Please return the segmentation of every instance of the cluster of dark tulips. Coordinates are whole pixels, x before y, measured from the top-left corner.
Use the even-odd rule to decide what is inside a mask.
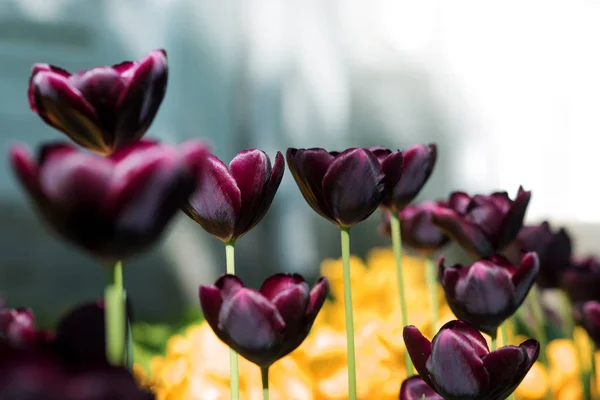
[[[65,143],[43,144],[33,158],[23,145],[11,148],[11,165],[40,215],[58,235],[97,258],[110,272],[104,298],[74,310],[59,323],[55,333],[36,330],[30,310],[5,308],[0,313],[0,397],[14,399],[152,399],[152,393],[137,386],[131,372],[130,324],[132,317],[122,278],[122,262],[154,245],[179,209],[226,245],[227,272],[213,285],[199,287],[199,298],[203,314],[217,336],[231,348],[231,397],[239,398],[237,363],[238,353],[262,369],[264,397],[268,399],[268,370],[272,364],[298,347],[305,339],[328,294],[328,281],[321,277],[312,288],[299,274],[277,274],[266,279],[260,290],[248,289],[235,275],[234,244],[259,223],[268,210],[284,175],[285,156],[278,152],[273,163],[261,149],[243,150],[227,165],[213,155],[201,141],[191,141],[175,146],[143,139],[159,108],[167,86],[167,57],[165,51],[157,49],[140,60],[73,73],[46,64],[33,66],[28,95],[31,108],[49,125],[64,133],[81,148]],[[347,341],[349,399],[357,399],[349,257],[350,229],[379,209],[384,210],[381,230],[391,236],[397,263],[397,275],[407,354],[406,370],[419,373],[398,384],[400,399],[494,400],[509,397],[544,349],[544,330],[539,330],[541,344],[531,338],[520,345],[495,348],[497,333],[530,295],[532,307],[540,311],[535,291],[563,287],[578,320],[596,343],[600,343],[600,267],[596,260],[572,261],[569,235],[563,230],[553,233],[546,222],[538,226],[522,227],[531,193],[520,189],[514,201],[505,192],[472,196],[456,191],[446,200],[411,204],[434,170],[437,154],[436,145],[416,145],[402,152],[379,148],[351,148],[339,153],[322,149],[288,149],[285,158],[290,171],[309,207],[340,229],[344,279]],[[402,243],[428,257],[430,296],[440,282],[457,319],[442,326],[431,342],[409,322],[403,292]],[[430,260],[452,239],[473,256],[473,264],[447,266]],[[542,327],[543,312],[536,312],[536,323]],[[491,350],[481,332],[492,336]]]

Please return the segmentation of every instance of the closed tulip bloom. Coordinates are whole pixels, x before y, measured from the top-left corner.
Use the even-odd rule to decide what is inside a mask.
[[[472,197],[462,192],[456,192],[451,195],[447,207],[436,209],[433,215],[433,222],[449,236],[467,251],[478,257],[488,257],[505,249],[517,236],[522,227],[527,207],[532,193],[519,188],[518,194],[514,201],[510,199],[506,192],[497,192],[488,196],[478,195]]]
[[[191,218],[202,226],[207,232],[225,242],[232,242],[237,240],[259,223],[269,209],[283,176],[285,167],[282,154],[278,151],[273,167],[267,154],[261,150],[255,149],[249,149],[240,153],[233,159],[228,167],[214,155],[209,155],[206,166],[199,166],[204,170],[197,174],[198,178],[202,183],[183,208],[184,212]]]
[[[286,155],[288,166],[304,198],[312,209],[320,215],[341,228],[350,228],[370,216],[379,206],[383,196],[384,188],[384,174],[377,158],[369,149],[353,148],[340,152],[328,152],[321,148],[301,149],[289,148]]]
[[[154,50],[139,61],[131,62],[127,61],[110,67],[97,67],[72,74],[60,68],[46,64],[36,64],[33,68],[29,84],[28,96],[31,109],[35,112],[49,125],[64,133],[79,145],[104,155],[110,154],[124,144],[140,139],[152,123],[165,94],[168,74],[166,52],[162,50]]]
[[[430,343],[415,326],[405,326],[403,334],[407,350],[418,373],[425,382],[446,400],[503,400],[514,391],[525,376],[538,357],[540,348],[536,340],[530,339],[517,346],[506,346],[490,352],[485,339],[475,327],[464,321],[450,321],[441,328]]]
[[[416,375],[408,378],[403,381],[400,391],[399,400],[443,400],[443,398],[432,389],[420,376]]]
[[[501,256],[493,256],[476,262],[469,266],[456,265],[449,267],[444,267],[444,260],[441,258],[439,267],[442,275],[442,283],[449,306],[458,318],[468,322],[491,336],[495,336],[499,326],[516,311],[523,302],[535,280],[539,267],[538,259],[536,253],[528,253],[522,257],[521,264],[518,268],[514,266],[505,258]]]
[[[402,242],[405,245],[426,256],[430,256],[434,253],[442,248],[449,243],[450,238],[435,225],[433,224],[432,219],[433,213],[437,207],[444,206],[444,202],[425,201],[419,204],[405,206],[399,214]],[[390,218],[391,211],[385,211],[382,218],[382,222],[379,227],[380,231],[387,235],[391,235]]]
[[[197,172],[206,159],[207,149],[201,142],[188,142],[178,148],[149,142],[138,142],[123,148],[107,157],[79,150],[67,144],[43,145],[36,160],[32,158],[24,146],[16,146],[11,151],[11,162],[15,173],[42,215],[52,228],[67,240],[107,262],[113,262],[127,258],[150,247],[161,235],[171,219],[197,187]]]
[[[580,305],[576,306],[575,318],[581,324],[597,347],[600,347],[600,302],[591,300],[593,301],[588,301]]]
[[[540,267],[536,282],[541,288],[558,288],[563,272],[569,268],[572,252],[571,239],[567,231],[563,228],[553,233],[548,222],[546,221],[538,225],[530,226],[524,226],[519,233],[516,242],[520,250],[528,252],[537,252],[539,259]]]
[[[572,303],[576,304],[592,300],[600,301],[600,261],[594,257],[590,257],[582,259],[575,259],[571,260],[571,267],[564,271],[561,281],[561,287],[564,289]]]
[[[244,287],[242,282],[234,275],[224,275],[213,285],[201,286],[199,292],[200,302],[205,318],[217,336],[225,343],[245,358],[263,368],[268,367],[297,348],[307,336],[318,313],[326,298],[328,291],[328,283],[326,278],[320,278],[312,290],[299,274],[276,274],[265,281],[259,291]]]
[[[388,149],[377,147],[371,149],[381,163],[385,176],[384,180],[385,184],[384,194],[382,205],[388,209],[401,210],[414,200],[430,177],[437,161],[437,146],[433,144],[426,145],[420,144],[411,147],[403,152],[398,151],[394,152]]]

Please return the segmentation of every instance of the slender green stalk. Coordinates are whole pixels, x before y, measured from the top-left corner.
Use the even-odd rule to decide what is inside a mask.
[[[497,348],[498,332],[497,330],[493,336],[492,334],[491,347],[491,351],[495,351]]]
[[[266,368],[261,368],[261,373],[263,392],[263,400],[269,400],[269,380],[268,375],[269,371],[269,367],[264,367]]]
[[[123,287],[122,264],[119,260],[109,271],[109,282],[105,290],[105,319],[106,353],[107,359],[110,364],[115,366],[119,366],[123,365],[127,353],[126,344],[126,327],[125,304],[125,297]]]
[[[238,356],[236,352],[232,349],[230,349],[230,400],[239,400],[239,377]],[[226,270],[227,274],[235,275],[235,267],[234,248],[235,242],[232,241],[225,244],[226,252]]]
[[[500,330],[502,337],[502,342],[503,346],[507,346],[509,343],[508,336],[508,332],[507,325],[509,324],[509,320],[507,320],[500,326]]]
[[[567,338],[572,339],[574,330],[575,324],[573,317],[572,305],[570,300],[567,295],[563,290],[558,290],[557,293],[560,303],[560,310],[561,318],[565,335]]]
[[[427,286],[429,297],[430,307],[432,320],[431,321],[431,338],[437,333],[437,326],[439,319],[439,303],[437,289],[436,269],[436,265],[431,258],[426,258],[426,278]]]
[[[397,279],[400,301],[401,322],[403,327],[408,326],[407,309],[404,288],[404,283],[402,267],[402,251],[401,240],[400,221],[397,212],[393,211],[391,214],[391,228],[392,244],[395,257],[397,272]],[[412,362],[408,353],[408,351],[405,351],[405,366],[408,377],[413,374]]]
[[[343,273],[344,300],[347,342],[348,378],[348,400],[356,400],[357,396],[356,385],[355,346],[354,341],[354,328],[352,302],[351,283],[350,254],[350,234],[348,228],[341,228],[341,246]]]
[[[537,286],[534,285],[531,289],[528,297],[528,301],[534,320],[536,332],[536,339],[539,341],[541,350],[539,356],[539,361],[546,367],[548,367],[548,361],[546,353],[548,344],[546,332],[543,312],[538,294]]]

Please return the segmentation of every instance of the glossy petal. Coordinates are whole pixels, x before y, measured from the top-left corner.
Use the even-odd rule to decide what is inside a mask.
[[[490,379],[490,388],[496,388],[503,392],[506,387],[511,387],[524,362],[527,362],[526,357],[521,348],[514,346],[505,346],[484,356],[483,361],[485,368],[488,372]]]
[[[309,302],[306,311],[306,315],[308,320],[314,321],[317,315],[324,303],[328,295],[329,291],[329,283],[326,277],[321,277],[310,291]]]
[[[468,341],[477,355],[481,358],[489,352],[488,346],[485,339],[477,329],[472,325],[464,321],[458,320],[448,321],[441,329],[440,327],[440,332],[445,329],[449,329],[456,333],[461,335],[464,339]]]
[[[349,149],[337,156],[330,166],[327,172],[323,178],[322,189],[333,218],[342,228],[348,228],[367,218],[376,210],[380,203],[383,195],[383,175],[379,162],[371,152],[363,149]]]
[[[523,225],[523,222],[531,196],[531,191],[525,191],[520,188],[516,198],[510,207],[505,217],[502,229],[502,233],[497,240],[497,249],[503,249],[511,243],[517,236]]]
[[[308,304],[310,287],[299,274],[285,274],[281,273],[272,276],[265,281],[260,289],[260,293],[277,308],[279,313],[285,322],[287,332],[296,332],[302,323],[305,316],[304,314]]]
[[[422,400],[423,398],[426,400],[443,400],[443,398],[438,394],[419,376],[412,376],[412,377],[405,379],[401,385],[399,399],[402,400]]]
[[[414,326],[406,326],[403,330],[403,338],[405,343],[406,349],[408,352],[415,368],[421,377],[428,385],[433,387],[433,384],[429,376],[426,366],[427,361],[431,355],[432,349],[432,345],[430,341],[422,335],[422,333]]]
[[[404,166],[402,176],[393,191],[393,199],[396,209],[400,210],[411,202],[416,197],[430,177],[437,160],[437,147],[434,143],[429,145],[416,145],[404,151]]]
[[[589,301],[582,304],[580,312],[579,321],[585,329],[588,334],[593,341],[598,347],[600,344],[600,302],[596,301]]]
[[[0,342],[7,342],[10,347],[17,348],[25,348],[30,346],[36,342],[38,335],[37,330],[35,327],[33,312],[29,309],[0,309]]]
[[[600,292],[598,289],[600,286],[600,261],[592,256],[584,259],[573,259],[571,262],[572,266],[563,272],[561,279],[561,286],[566,292],[569,298],[573,304],[581,303],[592,300],[600,301]]]
[[[403,208],[399,215],[403,243],[414,249],[423,253],[428,256],[445,246],[451,239],[438,228],[433,224],[432,215],[438,207],[438,203],[434,202],[424,202],[416,205],[409,205]]]
[[[494,246],[481,230],[465,220],[457,213],[450,209],[442,209],[435,211],[432,215],[432,221],[436,226],[470,253],[478,255],[482,257],[488,256],[494,254]]]
[[[512,277],[512,281],[515,287],[515,300],[520,304],[524,301],[537,276],[539,269],[539,259],[536,253],[531,252],[526,254],[523,258],[519,267]]]
[[[381,165],[382,171],[384,175],[384,193],[382,203],[386,208],[395,208],[393,200],[393,195],[395,187],[400,183],[403,172],[404,157],[401,151],[391,152],[386,156],[383,159],[379,150],[378,154],[373,153],[378,159]]]

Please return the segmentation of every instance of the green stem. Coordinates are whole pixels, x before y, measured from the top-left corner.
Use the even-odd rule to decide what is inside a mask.
[[[492,334],[491,347],[491,351],[495,351],[497,349],[497,345],[498,333],[497,330],[493,336]]]
[[[507,320],[500,326],[500,330],[502,337],[502,342],[504,346],[507,346],[509,344],[508,341],[508,331],[507,326],[509,322],[509,320]]]
[[[426,279],[429,296],[429,299],[432,319],[431,322],[431,338],[437,333],[437,326],[439,318],[439,303],[437,290],[436,265],[432,259],[428,258],[426,260]]]
[[[548,344],[547,340],[544,317],[542,308],[538,293],[537,286],[534,285],[531,289],[528,299],[532,314],[534,319],[534,323],[536,328],[536,339],[539,341],[541,350],[539,356],[539,361],[547,368],[548,366],[548,362],[546,353]]]
[[[397,283],[399,292],[400,302],[401,322],[403,327],[408,326],[407,309],[404,288],[404,283],[402,267],[402,253],[401,238],[400,221],[398,217],[398,213],[395,211],[391,211],[391,228],[392,244],[395,257],[397,273]],[[413,374],[412,362],[408,353],[408,351],[405,351],[405,365],[407,376],[409,376]]]
[[[563,290],[558,290],[557,294],[560,301],[560,309],[561,319],[563,323],[564,332],[567,338],[572,339],[575,325],[573,317],[572,305],[570,300],[567,295]]]
[[[230,400],[239,400],[240,396],[239,379],[238,354],[234,350],[230,348]],[[226,270],[227,274],[235,275],[235,257],[234,259],[235,241],[231,241],[226,243],[225,242],[226,256]]]
[[[263,392],[263,400],[269,400],[269,378],[268,380],[269,367],[263,367],[265,368],[261,368],[261,373]]]
[[[348,400],[356,400],[357,396],[356,387],[355,347],[354,340],[354,330],[351,287],[350,252],[350,234],[348,228],[341,228],[341,245],[343,276],[344,298],[347,344],[348,374]]]
[[[113,267],[109,269],[109,282],[105,290],[105,324],[106,356],[109,363],[115,366],[120,366],[124,364],[127,352],[126,343],[126,327],[125,304],[125,296],[123,288],[123,284],[122,265],[121,261],[117,261]]]

